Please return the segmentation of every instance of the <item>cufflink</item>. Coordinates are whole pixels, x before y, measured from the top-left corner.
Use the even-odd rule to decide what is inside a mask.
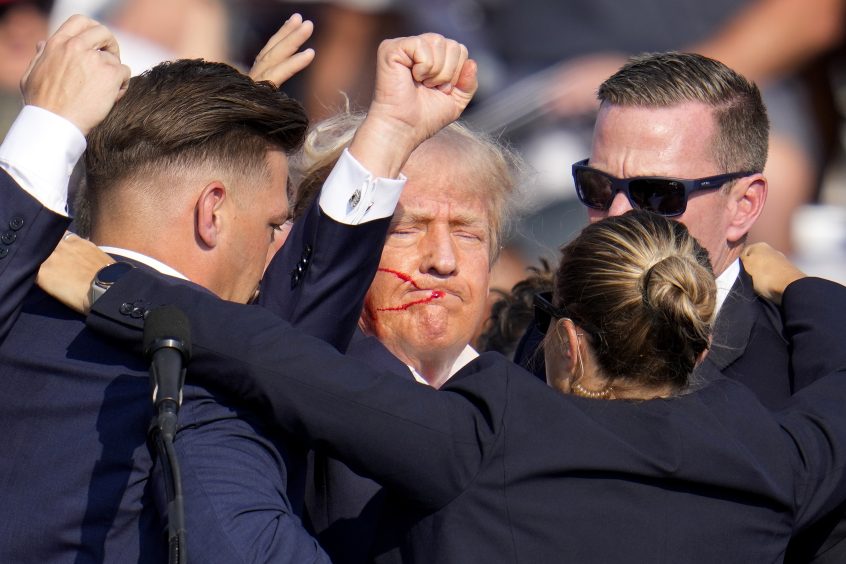
[[[360,202],[361,198],[361,189],[357,189],[351,196],[348,201],[349,205],[353,208],[357,207]]]

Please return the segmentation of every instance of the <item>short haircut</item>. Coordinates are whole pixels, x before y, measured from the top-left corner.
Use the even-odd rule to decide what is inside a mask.
[[[81,201],[83,215],[90,214],[90,222],[95,225],[100,214],[107,213],[116,185],[161,174],[189,172],[199,167],[209,167],[235,175],[263,176],[268,174],[267,150],[281,150],[289,154],[301,146],[309,122],[300,103],[288,97],[269,82],[256,82],[229,65],[196,59],[162,63],[130,81],[126,94],[119,100],[103,122],[89,133],[85,157],[86,179]],[[159,186],[149,195],[160,198],[170,186]]]
[[[573,321],[587,333],[603,375],[608,378],[648,387],[669,386],[677,392],[685,388],[699,356],[708,348],[716,301],[716,284],[707,253],[689,233],[684,225],[648,211],[632,210],[621,216],[610,217],[586,227],[577,238],[562,249],[562,259],[556,273],[553,305],[567,308]]]
[[[699,102],[712,107],[717,129],[713,145],[714,159],[723,172],[762,172],[767,161],[769,125],[766,109],[757,86],[722,63],[699,54],[671,52],[638,55],[629,59],[623,67],[601,84],[598,90],[598,98],[602,105],[656,107],[669,107],[688,102]]]
[[[490,241],[489,255],[491,263],[497,258],[504,238],[510,224],[513,207],[511,200],[517,189],[518,177],[522,164],[518,156],[507,147],[496,141],[472,130],[460,123],[454,121],[422,144],[418,150],[423,151],[434,142],[450,148],[452,160],[470,168],[485,187],[485,200],[488,214]],[[344,148],[348,147],[357,128],[365,117],[362,113],[343,112],[314,125],[307,137],[302,151],[292,164],[292,185],[295,189],[293,215],[295,219],[302,214],[317,194]],[[443,163],[442,167],[449,167],[450,163]]]

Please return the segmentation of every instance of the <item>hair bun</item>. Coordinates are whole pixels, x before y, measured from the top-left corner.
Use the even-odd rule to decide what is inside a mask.
[[[707,346],[715,305],[715,284],[713,278],[707,275],[703,266],[690,258],[678,255],[673,255],[658,260],[643,273],[641,280],[641,291],[644,305],[653,315],[656,330],[665,335],[676,337],[669,340],[681,343],[688,343],[690,348],[679,345],[673,349],[688,349],[687,354],[692,354],[694,358]]]

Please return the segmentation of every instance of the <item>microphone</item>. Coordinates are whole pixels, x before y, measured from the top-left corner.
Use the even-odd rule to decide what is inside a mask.
[[[162,472],[165,479],[165,491],[167,498],[168,532],[168,560],[170,564],[187,564],[186,532],[181,474],[174,442],[177,425],[177,414],[182,401],[182,392],[185,376],[185,366],[190,358],[190,328],[188,319],[181,310],[173,306],[166,306],[149,311],[145,318],[143,341],[145,354],[150,360],[150,373],[153,404],[156,410],[155,423],[151,429],[151,435],[162,463]]]
[[[172,305],[150,310],[145,319],[143,341],[145,354],[150,360],[150,373],[153,404],[158,416],[158,423],[163,434],[173,437],[176,430],[176,416],[182,401],[182,392],[185,376],[185,366],[190,358],[190,328],[188,319],[182,311]]]

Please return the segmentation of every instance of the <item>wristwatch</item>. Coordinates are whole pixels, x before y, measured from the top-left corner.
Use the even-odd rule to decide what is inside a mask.
[[[100,269],[92,281],[89,293],[89,302],[92,305],[117,281],[128,272],[134,269],[133,265],[127,262],[120,261],[108,265]]]

